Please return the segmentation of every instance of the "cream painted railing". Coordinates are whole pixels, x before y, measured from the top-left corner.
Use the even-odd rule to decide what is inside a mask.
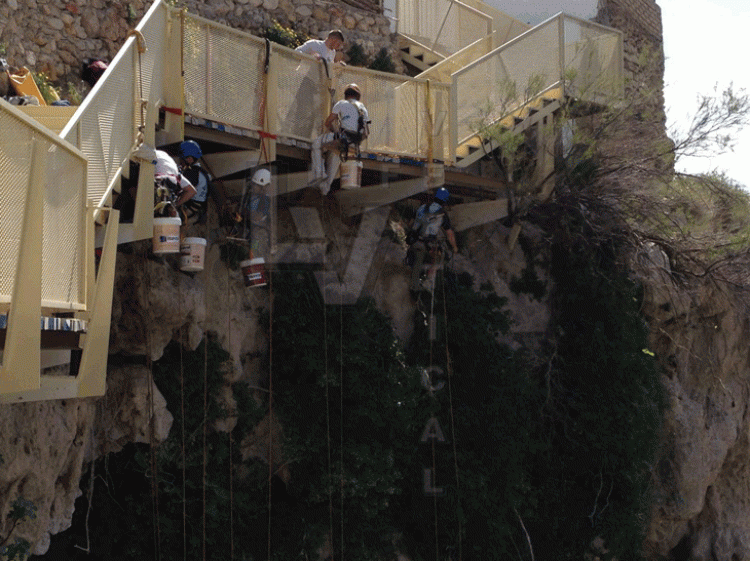
[[[116,246],[117,220],[108,231],[108,242],[95,275],[93,212],[88,212],[86,203],[87,161],[83,153],[6,102],[0,99],[0,126],[5,133],[0,138],[0,195],[0,245],[3,257],[0,268],[0,310],[8,313],[6,336],[0,371],[0,397],[2,401],[20,401],[102,395],[104,390]],[[66,376],[45,388],[40,376],[41,354],[41,317],[61,313],[72,314],[86,322],[88,332],[83,338],[83,353],[78,376]]]
[[[476,133],[476,123],[481,117],[488,121],[498,120],[530,99],[554,88],[563,88],[564,94],[584,100],[602,102],[614,100],[622,91],[623,84],[622,53],[622,34],[618,31],[560,13],[456,72],[452,75],[451,134],[451,153],[455,154],[458,147]],[[516,90],[515,98],[507,98],[510,90]]]
[[[495,35],[495,47],[500,46],[531,29],[531,25],[522,22],[500,11],[480,0],[462,0],[465,4],[478,11],[492,18],[492,28]]]
[[[458,0],[398,0],[396,6],[397,32],[406,36],[412,38],[444,56],[449,56],[470,44],[492,33],[493,18]]]
[[[328,69],[314,58],[273,43],[266,45],[263,40],[234,30],[202,18],[187,16],[185,20],[185,112],[216,122],[289,138],[310,142],[321,132],[323,120],[330,110],[332,89],[334,102],[341,98],[346,85],[353,82],[358,84],[372,120],[369,138],[363,146],[365,150],[418,158],[425,157],[430,149],[430,130],[434,131],[431,145],[436,158],[445,158],[447,145],[448,84],[432,84],[428,106],[427,81],[354,67],[336,65]],[[241,72],[236,66],[238,60],[242,61]]]
[[[159,107],[164,106],[182,109],[182,80],[180,74],[180,37],[179,12],[170,10],[163,2],[155,2],[123,46],[70,121],[59,135],[79,148],[89,161],[87,195],[89,202],[99,209],[111,206],[112,194],[122,170],[133,150],[141,140],[154,145],[154,130]],[[136,209],[135,228],[139,233],[131,236],[134,240],[151,236],[153,194],[144,189],[140,191]],[[142,177],[153,177],[153,166],[145,161],[141,167]],[[173,124],[176,120],[169,114],[166,119]],[[178,136],[182,136],[180,116]]]

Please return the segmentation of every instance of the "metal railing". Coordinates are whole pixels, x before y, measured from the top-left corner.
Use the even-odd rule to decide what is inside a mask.
[[[154,112],[160,106],[168,103],[181,105],[180,78],[179,50],[176,55],[168,52],[170,41],[167,33],[169,10],[163,2],[155,2],[125,43],[60,135],[81,150],[89,160],[89,174],[87,186],[87,195],[90,202],[100,208],[109,206],[114,183],[118,179],[123,166],[138,141],[139,128],[149,134],[145,122],[148,112]],[[141,99],[148,103],[142,106]]]
[[[0,104],[0,127],[4,132],[0,141],[0,220],[0,304],[8,306],[11,302],[22,256],[32,257],[41,249],[41,306],[55,310],[84,310],[87,304],[86,279],[87,264],[86,253],[86,159],[83,154],[18,111],[10,108],[4,100]],[[23,231],[25,210],[36,199],[42,203],[32,211],[42,215],[41,237],[35,241],[33,234]],[[45,157],[34,159],[34,143],[40,146],[37,152]],[[26,279],[19,290],[38,279]]]
[[[613,99],[622,92],[623,84],[622,55],[622,36],[621,32],[570,16],[558,14],[453,74],[451,89],[451,154],[455,154],[458,147],[475,135],[478,121],[490,122],[500,119],[532,99],[554,88],[562,88],[563,94],[584,100],[600,102]]]
[[[199,17],[166,6],[163,2],[154,3],[136,30],[145,38],[145,53],[138,37],[130,37],[61,135],[80,149],[89,160],[87,199],[100,208],[106,206],[124,164],[139,140],[139,130],[161,105],[182,108],[189,114],[249,130],[310,142],[320,133],[323,119],[348,82],[359,83],[373,122],[365,149],[389,154],[454,161],[457,147],[473,134],[472,123],[481,107],[507,108],[518,100],[502,99],[499,84],[512,81],[520,91],[533,81],[540,91],[565,83],[568,93],[591,98],[604,98],[622,86],[622,38],[619,32],[576,18],[560,14],[473,61],[499,38],[485,34],[488,22],[499,21],[499,14],[483,15],[472,31],[482,36],[451,58],[416,79],[352,67],[327,68],[312,57]],[[449,14],[446,25],[462,28],[450,19],[450,14],[479,13],[459,2],[448,12],[449,0],[433,3],[411,2],[419,7],[399,25],[412,21],[412,29],[434,29],[440,15]],[[421,28],[429,12],[432,23]],[[508,25],[518,30],[511,17]]]
[[[522,22],[505,13],[500,11],[480,0],[462,0],[465,4],[478,11],[492,18],[492,29],[495,36],[495,47],[500,46],[531,29],[531,25]]]
[[[428,1],[410,0],[398,0],[396,6],[397,32],[412,38],[444,56],[449,56],[470,44],[492,33],[493,21],[492,17],[458,0],[432,0]]]

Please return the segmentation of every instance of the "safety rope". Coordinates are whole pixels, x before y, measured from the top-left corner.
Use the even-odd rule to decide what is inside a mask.
[[[230,426],[228,431],[229,449],[229,492],[230,506],[229,510],[230,522],[229,528],[230,538],[230,554],[229,561],[234,561],[234,504],[233,481],[233,427]],[[231,350],[231,314],[227,313],[227,348]],[[230,280],[229,269],[227,269],[226,299],[227,305],[230,301]],[[206,236],[208,232],[208,222],[206,219]]]
[[[331,552],[335,551],[333,539],[334,532],[333,521],[333,488],[332,484],[333,478],[332,457],[331,434],[330,395],[328,333],[326,281],[325,273],[327,270],[327,259],[325,249],[323,252],[323,265],[324,277],[322,294],[323,300],[323,324],[324,364],[326,415],[327,460],[328,484],[329,516],[329,532],[331,543]]]
[[[149,437],[151,480],[152,516],[154,521],[154,548],[156,561],[161,560],[160,549],[161,538],[160,531],[160,521],[158,483],[158,467],[156,457],[155,426],[155,413],[153,389],[154,385],[152,350],[152,335],[150,326],[144,325],[144,331],[146,335],[148,382],[147,398],[149,411]],[[151,281],[147,259],[148,248],[145,248],[143,257],[146,283],[146,309],[150,309]]]
[[[430,290],[430,310],[428,320],[429,358],[429,368],[428,372],[432,373],[434,364],[433,345],[434,347],[433,332],[435,326],[434,311],[434,292],[437,278],[434,278]],[[433,490],[433,507],[435,542],[435,551],[436,561],[439,561],[439,538],[438,511],[437,492]],[[431,449],[432,471],[431,481],[433,488],[437,475],[436,455],[435,446],[435,438],[431,438]],[[431,380],[428,380],[428,384],[432,386]]]
[[[268,481],[268,520],[267,549],[268,561],[271,561],[272,527],[272,487],[273,465],[273,358],[273,314],[274,310],[273,301],[273,274],[270,268],[268,269],[269,285],[269,408],[268,441],[268,462],[269,466]]]
[[[207,480],[207,427],[208,421],[207,417],[208,401],[208,377],[207,373],[208,367],[207,363],[208,347],[208,332],[204,332],[204,343],[203,402],[203,429],[202,434],[203,456],[202,481],[202,494],[203,508],[202,516],[203,520],[202,529],[202,560],[206,561],[207,537],[207,506],[206,502]],[[208,294],[206,294],[206,302],[208,302]]]
[[[455,418],[452,388],[452,380],[453,374],[452,363],[448,341],[448,320],[445,285],[445,271],[443,271],[442,294],[443,305],[446,359],[446,367],[448,383],[449,405],[451,429],[451,435],[456,483],[456,491],[458,507],[461,508],[461,496],[459,470],[457,454],[457,439],[455,425]],[[461,518],[457,516],[458,534],[458,561],[462,561],[462,525]]]
[[[187,517],[186,470],[186,458],[185,403],[185,386],[184,371],[183,350],[184,336],[183,327],[181,324],[179,334],[180,339],[179,344],[180,389],[181,391],[181,401],[180,405],[181,417],[181,451],[182,473],[182,506],[183,528],[183,559],[187,561]],[[182,318],[182,298],[181,283],[178,284],[178,318]]]
[[[267,103],[269,78],[268,77],[270,62],[271,44],[269,39],[265,39],[265,55],[263,67],[262,80],[261,85],[263,94],[260,101],[259,108],[260,129],[259,133],[261,149],[261,155],[265,157],[267,163],[270,159],[266,144],[266,140],[271,140],[276,139],[276,135],[265,130],[268,122],[268,105]]]
[[[339,309],[340,323],[339,346],[339,356],[340,378],[339,382],[340,388],[340,401],[339,406],[340,418],[339,422],[340,432],[340,500],[340,560],[344,561],[345,546],[344,537],[344,489],[345,485],[344,460],[344,432],[343,428],[344,422],[343,414],[344,408],[344,383],[343,360],[343,335],[344,331],[343,326],[343,280],[339,279]]]

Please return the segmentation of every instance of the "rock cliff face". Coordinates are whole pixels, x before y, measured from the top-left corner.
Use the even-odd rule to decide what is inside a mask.
[[[749,402],[748,368],[750,357],[748,350],[748,305],[736,287],[708,282],[678,285],[668,273],[668,262],[657,252],[658,258],[649,259],[650,266],[646,281],[647,298],[644,310],[652,329],[653,349],[661,359],[665,371],[664,382],[671,403],[665,419],[661,458],[654,468],[654,478],[657,484],[647,548],[654,555],[669,556],[674,559],[747,559],[750,554],[749,453]]]
[[[82,0],[39,2],[35,0],[10,0],[0,5],[0,55],[13,67],[27,66],[36,72],[43,72],[62,89],[62,94],[67,96],[69,86],[80,88],[81,60],[90,57],[112,60],[129,33],[135,27],[151,4],[142,0],[126,2],[119,0],[96,0],[92,2]],[[351,0],[351,4],[321,2],[317,0],[227,0],[207,2],[188,0],[179,4],[192,13],[260,36],[275,21],[316,38],[321,37],[330,29],[340,28],[348,38],[345,50],[357,42],[371,58],[383,47],[397,60],[389,20],[376,10],[371,1]]]

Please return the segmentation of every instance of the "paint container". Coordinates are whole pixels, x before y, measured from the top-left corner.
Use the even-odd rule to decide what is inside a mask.
[[[341,172],[341,189],[355,189],[361,187],[361,178],[363,165],[361,161],[354,159],[349,159],[341,164],[340,168]]]
[[[267,283],[267,278],[265,268],[265,262],[264,258],[261,257],[243,261],[240,264],[244,282],[245,287],[252,287],[265,286]]]
[[[204,264],[206,245],[206,239],[197,237],[188,237],[183,239],[180,245],[180,251],[181,255],[180,264],[180,270],[187,272],[195,272],[204,270]]]
[[[157,217],[153,219],[153,253],[157,254],[180,253],[180,231],[181,221],[179,217]]]

